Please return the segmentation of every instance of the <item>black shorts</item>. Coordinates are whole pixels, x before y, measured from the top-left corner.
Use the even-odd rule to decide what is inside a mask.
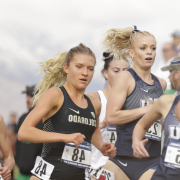
[[[55,166],[52,173],[50,177],[51,180],[77,180],[75,179],[80,180],[84,180],[85,178],[85,169],[80,168],[70,165],[67,164],[63,162],[61,162],[61,161],[57,156],[51,157],[53,156],[46,158],[48,157],[42,158],[46,161],[51,164]],[[33,174],[35,176],[38,178],[37,176]]]
[[[114,158],[109,158],[109,160],[110,160],[116,164],[127,176],[130,180],[138,180],[144,172],[148,170],[149,169],[155,169],[155,171],[159,162],[159,157],[157,158],[151,158],[153,157],[147,158],[137,159],[137,158],[125,156],[117,156]]]
[[[180,169],[176,168],[172,168],[164,166],[164,159],[162,155],[160,158],[160,163],[158,165],[157,169],[153,175],[151,179],[152,180],[180,180]]]

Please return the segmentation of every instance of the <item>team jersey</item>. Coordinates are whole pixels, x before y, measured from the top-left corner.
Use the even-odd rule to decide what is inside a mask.
[[[180,132],[180,123],[176,117],[176,116],[174,113],[174,111],[178,102],[180,101],[180,95],[175,98],[170,110],[164,121],[164,135],[165,133],[164,145],[162,154],[160,158],[160,161],[158,165],[157,169],[153,175],[151,179],[152,180],[171,180],[171,179],[175,180],[179,180],[180,178]]]
[[[164,140],[164,144],[162,156],[163,156],[165,161],[167,160],[167,162],[165,162],[165,165],[172,167],[172,168],[177,166],[172,164],[174,163],[169,163],[171,162],[171,158],[169,162],[168,159],[173,155],[175,155],[175,158],[177,161],[179,165],[179,169],[180,167],[179,153],[180,151],[180,123],[176,117],[175,113],[174,115],[174,110],[176,106],[180,99],[180,95],[176,97],[169,112],[164,121],[164,134],[165,136]],[[176,156],[179,157],[176,159]],[[180,169],[178,170],[180,171]]]
[[[149,104],[148,99],[150,100],[154,100],[159,98],[163,93],[163,91],[160,83],[158,79],[152,74],[151,75],[154,81],[154,85],[150,85],[144,82],[131,67],[128,71],[130,72],[133,77],[135,81],[135,87],[132,93],[127,97],[123,106],[120,110],[130,110],[139,108],[145,106]],[[115,146],[116,144],[117,150],[117,155],[124,156],[133,156],[132,141],[132,135],[134,128],[136,124],[139,120],[141,118],[139,118],[126,124],[120,125],[117,126],[117,140]],[[148,131],[147,136],[151,136],[155,139],[150,139],[149,140],[145,147],[149,153],[150,157],[156,157],[160,156],[161,146],[160,132],[158,130],[159,124],[156,124]],[[158,132],[157,135],[156,137],[156,132]],[[156,140],[157,137],[158,140]],[[155,135],[152,134],[154,133]]]
[[[64,101],[60,109],[52,116],[44,122],[43,126],[43,130],[48,132],[52,132],[65,134],[80,133],[86,136],[84,141],[88,144],[91,143],[91,139],[94,132],[96,128],[96,123],[97,123],[96,119],[95,110],[89,98],[85,94],[84,96],[86,99],[88,104],[87,108],[81,108],[74,103],[68,94],[65,88],[62,86],[60,88],[63,93],[64,97]],[[43,143],[43,148],[41,158],[44,159],[39,162],[45,161],[48,167],[48,163],[51,165],[53,170],[49,179],[65,179],[69,180],[74,179],[85,179],[85,169],[74,166],[69,164],[75,164],[80,159],[81,161],[85,159],[84,154],[81,158],[79,148],[74,150],[71,159],[73,161],[68,164],[65,163],[67,161],[62,161],[62,157],[64,150],[67,145],[63,142],[52,142],[48,143]],[[71,149],[73,145],[70,142],[68,148]],[[43,175],[44,171],[38,169],[41,174],[39,175]],[[38,172],[35,168],[34,172]],[[82,147],[86,147],[83,144]],[[51,166],[50,167],[51,170]]]

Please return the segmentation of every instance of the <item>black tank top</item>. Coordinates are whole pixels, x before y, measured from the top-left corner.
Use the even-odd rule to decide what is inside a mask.
[[[54,115],[44,122],[43,126],[43,130],[49,132],[53,132],[65,134],[80,133],[85,135],[85,141],[91,143],[91,139],[94,132],[96,128],[96,120],[95,111],[93,106],[89,98],[85,95],[84,96],[86,99],[88,104],[87,108],[81,108],[79,107],[72,101],[64,87],[60,87],[60,88],[63,93],[64,97],[64,101],[62,106],[61,107]],[[59,157],[59,161],[60,160],[64,149],[65,143],[63,142],[57,142],[55,143],[43,143],[42,158],[48,161],[49,160],[57,161]]]
[[[160,83],[158,79],[152,74],[151,75],[154,81],[154,85],[150,85],[144,82],[131,67],[128,71],[130,72],[133,77],[135,81],[135,88],[132,93],[127,97],[125,102],[121,110],[129,110],[139,108],[144,106],[148,103],[146,98],[150,99],[151,100],[158,99],[163,93],[163,91]],[[117,140],[115,146],[116,144],[117,150],[117,155],[124,156],[133,156],[132,141],[132,135],[134,128],[136,124],[139,120],[141,118],[139,118],[135,120],[126,124],[116,126],[117,132]],[[145,146],[151,157],[159,157],[160,155],[161,145],[161,141],[157,141],[149,139],[148,143]]]

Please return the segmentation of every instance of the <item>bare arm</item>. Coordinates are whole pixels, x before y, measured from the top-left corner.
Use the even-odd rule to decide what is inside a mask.
[[[11,178],[11,174],[10,174],[13,168],[15,163],[11,149],[8,137],[7,136],[6,127],[2,116],[0,114],[0,148],[2,151],[4,158],[5,164],[4,162],[4,167],[2,167],[0,171],[1,171],[0,173],[4,179],[5,179],[10,176]]]
[[[28,115],[21,126],[18,133],[18,139],[21,141],[32,142],[36,143],[53,142],[67,142],[65,143],[71,142],[75,143],[77,145],[83,142],[85,137],[85,136],[79,133],[69,134],[65,134],[50,132],[46,132],[35,127],[45,116],[47,120],[48,118],[48,114],[52,115],[51,111],[55,112],[53,114],[62,106],[64,99],[64,97],[62,91],[58,88],[53,87],[53,88],[48,89],[41,97],[38,102],[36,106]]]
[[[142,117],[148,110],[149,108],[149,106],[139,108],[130,110],[121,110],[122,107],[128,95],[131,94],[135,87],[135,82],[133,78],[130,74],[130,73],[126,71],[122,71],[115,80],[110,94],[108,98],[107,104],[106,117],[107,125],[111,126],[114,125],[119,125],[128,123],[137,119],[138,118]]]
[[[100,98],[98,92],[93,92],[89,93],[86,95],[91,96],[99,100],[100,100]],[[102,129],[106,127],[107,125],[106,121],[101,121],[103,122],[99,123],[99,129]]]
[[[133,132],[133,136],[132,138],[133,142],[132,146],[133,150],[133,155],[139,157],[137,158],[147,157],[149,156],[148,153],[144,147],[145,145],[148,141],[148,139],[142,140],[143,139],[145,134],[152,124],[162,117],[167,115],[167,113],[168,113],[173,101],[171,100],[170,106],[167,107],[167,100],[168,96],[163,95],[156,101],[152,107],[149,112],[142,117],[136,125]]]
[[[102,154],[106,156],[113,157],[116,155],[116,150],[115,146],[109,143],[103,143],[103,142],[101,134],[99,127],[99,117],[101,109],[101,104],[99,100],[94,98],[92,98],[90,97],[96,112],[97,125],[96,128],[95,132],[93,134],[92,139],[91,141],[94,146],[100,151],[101,151]]]

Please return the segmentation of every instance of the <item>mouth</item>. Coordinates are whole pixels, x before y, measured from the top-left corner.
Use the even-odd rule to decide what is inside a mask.
[[[153,59],[150,57],[148,57],[144,60],[151,61]]]
[[[86,82],[88,80],[84,78],[83,78],[79,80],[82,80],[80,81]]]

